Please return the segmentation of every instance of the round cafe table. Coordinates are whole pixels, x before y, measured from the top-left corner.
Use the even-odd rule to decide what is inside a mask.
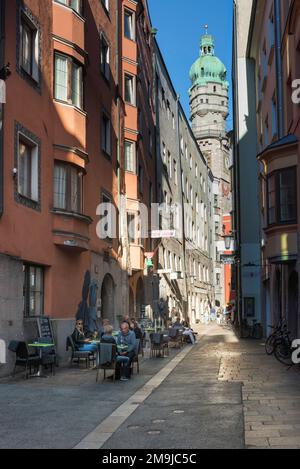
[[[41,343],[35,342],[37,343],[28,344],[28,347],[34,348],[38,349],[39,352],[40,362],[38,373],[34,375],[31,375],[32,378],[48,378],[48,376],[47,375],[43,373],[42,359],[42,355],[43,349],[54,347],[54,344],[50,343]]]

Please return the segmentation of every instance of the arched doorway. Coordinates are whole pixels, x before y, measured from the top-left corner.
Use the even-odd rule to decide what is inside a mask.
[[[115,286],[114,281],[111,275],[107,274],[104,278],[102,285],[101,292],[101,313],[102,319],[108,319],[113,325],[115,318],[114,304],[115,294]]]
[[[138,318],[142,317],[142,307],[145,303],[145,300],[144,283],[142,279],[143,278],[139,278],[136,289],[136,317]]]
[[[130,317],[134,317],[135,315],[135,307],[134,294],[132,289],[130,286],[129,295],[129,313]]]
[[[298,273],[294,270],[289,277],[288,290],[288,327],[291,333],[293,338],[297,338],[298,334]]]

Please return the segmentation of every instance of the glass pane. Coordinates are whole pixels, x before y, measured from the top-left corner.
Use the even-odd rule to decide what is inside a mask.
[[[79,182],[79,178],[77,170],[75,168],[71,168],[71,205],[70,209],[75,212],[79,212],[80,191],[79,186],[80,186]]]
[[[26,197],[31,198],[31,148],[19,141],[19,159],[18,186],[18,190],[20,194]]]
[[[22,66],[27,73],[30,74],[32,73],[32,68],[33,46],[33,32],[27,24],[23,22],[22,27]]]
[[[59,100],[67,102],[68,100],[68,58],[60,56],[56,56],[55,59],[55,98]]]
[[[297,217],[296,190],[296,176],[294,170],[282,172],[279,176],[280,192],[280,221],[283,222],[294,221]]]
[[[67,180],[66,167],[65,167],[61,165],[55,165],[54,172],[54,207],[57,208],[62,209],[66,209],[66,188]]]
[[[124,21],[124,25],[125,37],[127,37],[129,39],[133,40],[133,14],[132,14],[129,12],[125,11]]]
[[[83,107],[82,106],[82,67],[74,63],[73,63],[72,84],[72,100],[73,104],[79,108]]]
[[[125,78],[125,101],[131,104],[134,104],[134,100],[133,85],[133,77],[126,75]]]

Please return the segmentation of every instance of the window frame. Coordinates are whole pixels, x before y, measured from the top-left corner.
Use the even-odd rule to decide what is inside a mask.
[[[135,22],[136,15],[134,11],[126,7],[124,7],[123,19],[124,37],[129,40],[135,42],[136,40],[136,20]],[[125,22],[126,15],[131,17],[132,21],[132,25],[131,26],[132,30],[130,36],[130,37],[126,35],[126,31]]]
[[[281,169],[274,171],[267,176],[266,187],[267,214],[267,227],[269,228],[275,226],[288,225],[292,225],[297,224],[298,220],[297,211],[298,207],[297,198],[297,166],[292,166],[290,167]],[[281,211],[282,203],[281,205],[282,196],[280,188],[280,177],[283,173],[293,172],[294,180],[295,184],[292,186],[294,191],[294,195],[293,200],[295,200],[295,218],[288,220],[282,220]],[[271,178],[274,178],[275,184],[275,221],[270,223],[270,202],[269,195],[270,197],[269,186]]]
[[[84,73],[84,66],[78,61],[72,57],[68,55],[55,50],[54,53],[54,69],[53,92],[54,100],[57,102],[72,106],[81,111],[84,111],[84,81],[83,77]],[[67,64],[67,84],[66,88],[67,92],[67,96],[66,100],[61,98],[57,96],[57,70],[56,59],[58,58],[65,60]],[[74,72],[76,67],[79,72],[80,84],[80,91],[79,96],[80,100],[79,105],[75,102],[74,95],[75,97],[74,86]]]
[[[84,211],[83,202],[83,195],[84,191],[83,182],[83,178],[82,170],[78,167],[74,165],[62,161],[56,160],[54,164],[53,181],[53,206],[54,210],[59,210],[80,215],[83,215]],[[64,199],[65,207],[60,207],[56,206],[55,202],[54,183],[55,171],[55,167],[59,167],[59,166],[64,168],[66,171],[66,186],[65,190]],[[76,205],[76,210],[73,209],[72,196],[72,170],[77,170],[77,182],[81,181],[80,182],[77,187],[77,192],[78,190]]]
[[[23,290],[23,317],[26,319],[35,318],[40,316],[44,316],[45,312],[44,313],[45,291],[45,271],[44,267],[37,265],[24,263],[23,266],[24,277]],[[30,302],[31,300],[31,293],[38,294],[40,295],[40,300],[41,306],[39,314],[31,314]],[[35,269],[35,276],[38,269],[41,275],[41,290],[33,289],[30,281],[31,273],[31,269]]]

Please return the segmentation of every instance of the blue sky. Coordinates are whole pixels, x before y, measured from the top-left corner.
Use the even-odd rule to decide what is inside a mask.
[[[149,8],[153,26],[158,29],[157,39],[176,90],[180,94],[182,104],[189,117],[189,107],[188,90],[190,86],[189,73],[190,67],[199,55],[199,46],[201,34],[204,34],[204,25],[209,24],[209,33],[215,35],[215,51],[217,56],[223,61],[227,68],[228,72],[228,80],[231,86],[232,37],[232,0],[183,0],[148,0]],[[228,127],[232,128],[232,119],[230,114],[228,121]]]

